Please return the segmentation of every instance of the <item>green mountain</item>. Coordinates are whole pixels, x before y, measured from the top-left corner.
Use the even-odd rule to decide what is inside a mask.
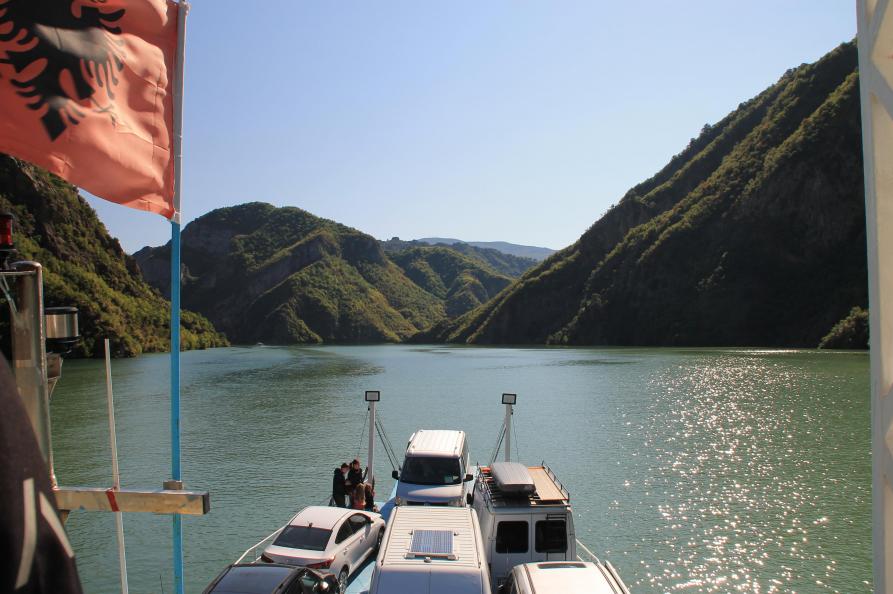
[[[512,278],[496,272],[475,258],[466,255],[456,250],[445,247],[430,246],[410,248],[391,255],[391,259],[398,265],[411,280],[431,294],[443,300],[446,314],[450,318],[459,316],[488,301],[512,282]]]
[[[292,207],[279,208],[263,203],[251,203],[212,211],[188,224],[182,233],[183,305],[203,313],[235,343],[377,342],[398,342],[446,317],[443,301],[412,282],[399,267],[387,257],[378,241],[358,231]],[[165,293],[170,291],[164,271],[169,264],[169,246],[143,249],[135,254],[146,279]]]
[[[412,248],[426,248],[432,245],[448,249],[461,254],[478,263],[487,269],[502,275],[513,278],[518,277],[538,263],[536,259],[517,256],[492,248],[481,247],[458,241],[451,243],[444,242],[433,244],[423,240],[401,241],[398,237],[381,242],[386,253],[393,254]]]
[[[134,259],[123,252],[117,240],[111,237],[92,209],[71,185],[37,167],[0,154],[0,209],[15,214],[14,233],[19,259],[39,261],[44,267],[45,304],[49,306],[72,305],[79,307],[79,327],[84,339],[73,349],[72,356],[101,356],[103,338],[110,338],[115,356],[131,356],[144,352],[169,350],[169,303],[144,282]],[[182,314],[182,344],[184,349],[213,347],[227,344],[226,339],[202,316],[184,310]],[[7,305],[2,306],[4,328],[8,328]]]
[[[654,177],[634,187],[574,244],[548,258],[491,301],[453,322],[441,324],[417,339],[481,343],[547,343],[564,344],[814,346],[855,307],[867,304],[867,282],[860,118],[856,47],[848,42],[815,63],[787,71],[778,82],[712,126],[708,125]]]

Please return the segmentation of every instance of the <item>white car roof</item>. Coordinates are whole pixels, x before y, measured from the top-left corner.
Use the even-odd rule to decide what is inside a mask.
[[[616,594],[616,590],[612,586],[610,581],[594,563],[585,562],[551,562],[528,563],[521,566],[522,570],[526,570],[532,584],[534,591],[547,593],[558,592],[573,592],[579,594]]]
[[[379,564],[384,567],[402,566],[443,567],[479,569],[484,560],[476,539],[479,530],[473,517],[474,511],[468,507],[401,506],[394,508],[389,520],[390,532],[386,543],[383,543],[383,552],[379,557]],[[413,556],[409,555],[415,531],[448,532],[451,536],[453,558],[445,559],[434,557],[433,566],[430,560],[426,562],[424,556]]]
[[[299,526],[307,526],[312,523],[313,527],[325,529],[332,529],[341,519],[346,517],[355,513],[363,513],[358,510],[337,507],[323,506],[309,506],[301,511],[293,517],[289,524]]]
[[[406,453],[409,456],[460,456],[465,435],[464,431],[450,430],[426,430],[422,429],[415,432],[411,438]]]

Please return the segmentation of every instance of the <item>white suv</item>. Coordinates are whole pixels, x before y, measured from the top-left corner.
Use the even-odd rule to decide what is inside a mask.
[[[468,473],[469,457],[465,433],[461,431],[447,430],[418,430],[410,437],[401,471],[393,471],[393,478],[398,480],[395,501],[395,505],[439,505],[462,506],[466,504],[467,483],[474,478]]]

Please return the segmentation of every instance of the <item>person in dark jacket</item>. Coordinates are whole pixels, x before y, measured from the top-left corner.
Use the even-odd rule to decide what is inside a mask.
[[[349,468],[346,463],[342,463],[341,467],[335,469],[333,477],[332,498],[335,506],[344,508],[347,507],[346,498],[348,490],[347,491],[346,481],[348,476]]]
[[[361,465],[359,459],[354,459],[351,463],[347,478],[348,486],[349,489],[355,489],[356,486],[364,482],[364,474],[361,469]]]

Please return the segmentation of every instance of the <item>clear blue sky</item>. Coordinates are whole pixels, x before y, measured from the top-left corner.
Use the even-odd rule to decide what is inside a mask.
[[[621,2],[523,0],[474,2],[241,0],[193,0],[189,21],[186,85],[183,214],[185,222],[218,207],[256,200],[295,206],[357,228],[379,238],[445,236],[471,240],[499,240],[558,248],[570,244],[631,186],[651,176],[708,123],[713,123],[778,79],[788,68],[812,61],[855,35],[855,2],[844,0],[659,1]],[[169,225],[161,218],[92,199],[104,222],[128,252],[169,240]]]

